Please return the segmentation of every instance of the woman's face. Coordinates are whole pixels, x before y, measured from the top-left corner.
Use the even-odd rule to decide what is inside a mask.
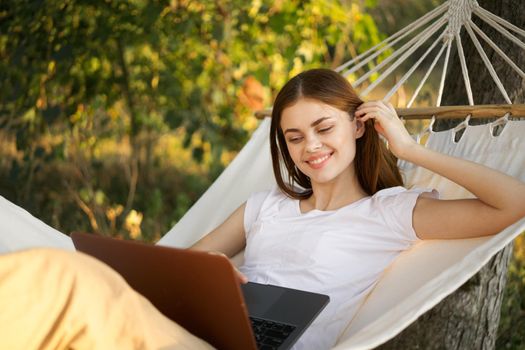
[[[355,118],[350,118],[348,113],[316,100],[302,98],[292,105],[284,109],[281,116],[281,126],[290,155],[295,164],[305,175],[309,177],[312,183],[328,183],[347,171],[349,175],[353,175],[353,164],[356,148],[356,139],[364,133],[364,127],[357,128]]]

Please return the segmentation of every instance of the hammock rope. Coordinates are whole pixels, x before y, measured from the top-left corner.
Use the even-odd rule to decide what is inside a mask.
[[[443,31],[441,35],[437,37],[433,43],[426,51],[418,60],[396,84],[385,96],[382,100],[388,101],[392,96],[401,86],[413,73],[436,46],[441,40],[445,37],[446,31]],[[442,51],[446,44],[446,42],[442,47]],[[439,54],[435,57],[439,59]]]
[[[420,57],[416,61],[393,87],[386,94],[383,99],[388,101],[411,76],[424,61],[429,58],[441,39],[444,43],[437,52],[423,78],[418,84],[406,107],[413,105],[426,82],[436,66],[446,47],[446,51],[438,94],[436,101],[436,107],[441,105],[447,69],[449,65],[451,47],[454,41],[456,46],[466,93],[469,105],[475,105],[468,68],[468,62],[465,55],[460,34],[462,27],[469,34],[465,37],[471,40],[496,86],[501,93],[506,103],[511,104],[510,98],[493,65],[487,55],[478,37],[482,38],[495,52],[523,78],[525,78],[525,72],[513,62],[511,58],[501,50],[496,43],[473,22],[474,15],[499,32],[505,39],[509,40],[525,50],[525,43],[516,36],[525,36],[524,30],[493,14],[483,8],[474,0],[449,0],[441,5],[360,55],[339,66],[334,70],[347,77],[368,65],[375,64],[372,68],[353,81],[353,86],[357,87],[368,81],[368,85],[359,93],[362,97],[366,96],[396,70],[404,62],[446,25],[445,30],[439,35],[437,39],[433,39],[425,53]],[[395,50],[386,58],[381,60],[380,55],[389,50]],[[410,34],[414,36],[404,43],[402,39],[409,38]]]
[[[371,91],[405,61],[410,56],[430,38],[434,34],[436,30],[442,27],[446,22],[445,20],[440,20],[422,37],[390,67],[382,74],[368,87],[362,92],[362,96],[366,96]]]
[[[407,50],[409,50],[409,54],[405,53],[402,57],[402,59],[398,59],[393,65],[393,69],[389,70],[389,73],[399,66],[403,62],[433,34],[434,34],[434,30],[438,29],[446,23],[446,19],[442,18],[439,20],[430,27],[426,29],[401,47],[401,48],[395,51],[387,58],[382,61],[372,69],[356,80],[353,84],[354,87],[358,87],[361,83],[367,80],[371,75],[379,70],[385,66],[389,63],[395,58]],[[383,74],[381,80],[381,81],[387,76]],[[347,76],[346,72],[344,76]],[[367,93],[361,93],[365,95]]]
[[[452,40],[449,40],[447,44],[447,49],[446,56],[444,62],[444,66],[442,71],[442,75],[436,103],[436,106],[440,107],[443,94],[445,83],[446,75],[448,67],[448,63],[450,59],[450,55],[452,43]],[[414,101],[417,96],[418,95],[414,95]]]
[[[430,21],[444,12],[448,8],[448,3],[444,3],[417,20],[408,25],[384,40],[363,53],[359,55],[353,59],[341,65],[334,70],[338,72],[341,72],[351,65],[362,60],[367,56],[371,54],[377,49],[385,45],[386,47],[380,53],[395,44],[399,40],[396,40],[391,43],[389,42],[395,39],[402,34],[402,38],[403,38],[414,30],[424,25]],[[341,73],[345,76],[347,76],[354,71],[347,72]],[[368,61],[358,66],[361,67],[369,61]],[[376,55],[374,58],[378,56]]]
[[[472,40],[482,59],[491,76],[496,83],[497,86],[500,91],[508,104],[512,104],[512,103],[496,72],[495,71],[493,66],[482,47],[479,41],[475,35],[469,23],[465,23],[465,28]]]
[[[466,59],[464,54],[463,47],[460,36],[461,35],[457,34],[455,36],[459,59],[460,59],[460,64],[467,94],[468,99],[469,101],[469,105],[474,105],[474,103],[471,86],[468,71],[466,64]]]
[[[462,25],[471,19],[472,11],[475,6],[473,2],[468,0],[456,0],[454,1],[450,1],[450,5],[447,12],[446,17],[449,23],[448,28],[449,37],[453,37],[460,34],[461,29]]]
[[[446,41],[442,46],[440,50],[434,59],[432,63],[427,71],[416,89],[413,94],[411,98],[407,104],[407,108],[410,108],[418,95],[423,86],[426,82],[431,73],[439,60],[441,57],[446,47],[449,47],[450,41]]]
[[[525,30],[522,29],[514,25],[502,18],[498,16],[497,16],[481,7],[478,6],[475,10],[474,12],[479,16],[487,19],[496,22],[502,26],[497,25],[499,27],[503,26],[521,35],[525,38]],[[523,44],[519,39],[515,38],[516,42],[518,45]],[[507,36],[506,31],[503,34]],[[515,36],[510,35],[509,38],[513,37]]]
[[[525,78],[525,73],[506,55],[493,41],[493,40],[488,37],[475,23],[471,22],[470,21],[470,25],[478,35],[484,39],[491,47],[497,53],[508,63],[524,80]]]

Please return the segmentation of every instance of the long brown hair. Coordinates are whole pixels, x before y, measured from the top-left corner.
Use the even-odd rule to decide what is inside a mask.
[[[270,143],[273,168],[276,181],[281,190],[289,196],[296,199],[306,199],[312,195],[312,186],[309,178],[296,167],[289,153],[280,123],[283,110],[296,102],[301,98],[314,99],[346,112],[353,119],[356,108],[363,103],[347,80],[334,71],[327,69],[312,69],[299,74],[287,82],[277,95],[273,107],[270,134]],[[372,120],[368,120],[365,124],[365,131],[362,137],[356,139],[356,152],[354,164],[360,186],[369,196],[382,189],[402,185],[403,183],[394,155],[388,150],[375,129]],[[283,178],[283,164],[289,174],[288,185]],[[299,185],[303,190],[298,190],[294,184]]]

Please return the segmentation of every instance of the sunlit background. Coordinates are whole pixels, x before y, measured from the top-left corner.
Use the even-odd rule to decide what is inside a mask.
[[[39,2],[23,0],[0,5],[0,194],[62,232],[93,231],[106,235],[155,242],[174,225],[236,155],[259,124],[253,112],[270,107],[277,91],[292,76],[308,68],[320,67],[333,68],[363,52],[443,2],[436,0],[263,1],[259,0],[88,1],[68,0]],[[525,349],[525,244],[522,236],[515,241],[515,253],[510,266],[497,348]],[[422,66],[419,72],[391,98],[394,105],[404,108],[426,67]],[[438,76],[431,76],[415,105],[427,106],[435,104]],[[401,77],[401,72],[377,88],[369,98],[380,96]],[[425,127],[424,122],[412,122],[407,127],[414,133]]]

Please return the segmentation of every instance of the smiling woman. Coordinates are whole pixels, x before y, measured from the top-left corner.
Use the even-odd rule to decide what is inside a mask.
[[[313,188],[327,183],[336,184],[333,180],[337,177],[348,177],[341,182],[349,181],[356,176],[353,166],[353,161],[355,157],[356,139],[363,135],[364,129],[361,122],[358,123],[345,112],[315,100],[303,98],[287,108],[283,111],[281,123],[283,137],[286,141],[286,148],[291,159],[296,166],[310,181],[312,192],[316,192]],[[356,199],[360,199],[368,194],[360,191],[355,193]],[[295,124],[298,128],[292,128]],[[326,117],[317,118],[322,115]],[[303,129],[301,125],[307,126]],[[333,189],[339,192],[340,189]]]
[[[323,180],[337,175],[348,177],[345,181],[337,181],[341,185],[347,181],[358,181],[359,186],[352,186],[356,193],[348,194],[349,187],[342,188],[334,187],[331,192],[352,196],[348,200],[354,200],[373,194],[382,189],[402,185],[402,180],[394,158],[380,139],[372,121],[365,123],[355,119],[355,112],[363,102],[357,95],[348,81],[340,75],[330,70],[320,69],[306,72],[295,77],[284,86],[275,100],[272,115],[272,123],[270,133],[270,141],[273,165],[277,183],[282,190],[293,198],[313,200],[312,194],[316,192],[313,187],[322,185]],[[280,164],[281,160],[287,169],[288,179],[284,180]],[[330,171],[319,171],[326,163],[331,163]],[[302,125],[309,125],[309,129],[301,129]],[[338,204],[332,203],[331,208]],[[300,188],[295,188],[296,183]]]

